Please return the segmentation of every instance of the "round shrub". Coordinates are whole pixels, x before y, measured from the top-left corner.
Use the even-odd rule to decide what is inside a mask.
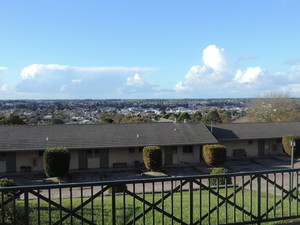
[[[13,180],[11,179],[6,178],[2,178],[1,180],[0,178],[0,187],[4,187],[15,186],[15,184]]]
[[[210,185],[215,186],[215,185],[219,185],[232,184],[232,182],[231,177],[213,177],[215,178],[210,178],[209,181]],[[220,168],[213,168],[210,174],[210,175],[221,174],[225,174],[230,172],[230,171],[223,167],[218,167]]]
[[[226,154],[227,150],[225,146],[216,144],[217,145],[205,145],[203,148],[203,157],[205,162],[210,166],[217,167],[221,165],[225,162],[226,158]]]
[[[292,150],[291,143],[290,143],[293,138],[296,142],[296,146],[294,148],[294,156],[299,156],[300,154],[300,135],[287,135],[289,136],[284,136],[282,139],[282,145],[284,150],[287,154],[291,156]]]
[[[43,155],[43,160],[44,170],[47,177],[61,177],[65,176],[68,172],[69,171],[70,159],[70,155],[69,151],[65,148],[61,147],[58,147],[54,148],[50,148],[46,149]]]
[[[162,153],[160,147],[156,146],[148,146],[143,148],[143,159],[145,166],[148,170],[155,171],[160,169],[162,164]]]

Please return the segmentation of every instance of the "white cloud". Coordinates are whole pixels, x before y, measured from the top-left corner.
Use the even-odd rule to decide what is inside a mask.
[[[148,93],[149,89],[149,85],[143,78],[145,74],[158,69],[157,68],[121,67],[75,67],[63,65],[57,65],[53,64],[49,65],[43,64],[33,64],[24,68],[21,72],[21,76],[22,80],[16,85],[16,91],[24,93],[31,94],[37,98],[63,98],[107,98],[126,97],[121,94],[123,93],[130,93],[128,89],[132,88],[129,84],[139,87],[135,92],[143,92],[145,88]],[[133,77],[132,74],[136,74]]]
[[[227,70],[227,63],[225,58],[224,49],[221,49],[214,45],[210,45],[203,50],[203,56],[202,58],[204,65],[200,66],[201,65],[195,65],[191,67],[185,76],[183,81],[178,82],[175,86],[175,90],[178,91],[188,90],[192,90],[196,87],[209,84],[211,85],[219,82],[224,81]]]
[[[261,68],[257,66],[258,67],[250,67],[245,70],[247,71],[237,70],[237,71],[235,75],[233,80],[238,83],[252,83],[256,82],[259,76],[263,75],[264,70]]]
[[[210,68],[217,72],[227,71],[227,64],[224,53],[224,49],[223,48],[221,49],[214,45],[210,45],[203,50],[203,55],[202,59],[205,66]]]
[[[6,68],[8,67],[1,67],[0,65],[0,72],[2,72],[8,69]]]
[[[141,86],[145,85],[145,82],[137,72],[136,74],[133,75],[135,76],[129,77],[127,79],[126,85],[131,86]]]

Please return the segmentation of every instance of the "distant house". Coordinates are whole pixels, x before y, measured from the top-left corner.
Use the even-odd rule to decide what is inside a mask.
[[[206,144],[214,144],[219,143],[225,145],[228,150],[227,157],[246,157],[275,154],[282,154],[281,138],[286,135],[295,134],[300,134],[300,122],[294,122],[292,123],[255,123],[233,124],[217,124],[210,126],[206,126],[201,123],[154,123],[132,124],[112,124],[90,125],[60,125],[38,126],[23,125],[21,126],[0,126],[0,172],[31,171],[43,171],[42,157],[44,150],[51,147],[65,147],[69,149],[71,153],[71,159],[70,170],[109,167],[121,167],[138,165],[142,163],[142,151],[143,147],[153,145],[160,146],[163,153],[163,164],[197,163],[202,160],[202,146]]]

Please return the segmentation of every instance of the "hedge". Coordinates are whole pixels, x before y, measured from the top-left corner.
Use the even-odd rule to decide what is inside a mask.
[[[145,166],[148,170],[155,171],[160,169],[162,164],[162,153],[160,147],[156,146],[148,146],[143,148],[143,159]]]
[[[217,145],[207,145],[203,146],[203,157],[205,162],[210,166],[217,167],[221,165],[225,162],[226,158],[226,154],[227,150],[225,146],[216,144]]]
[[[65,148],[61,147],[58,147],[54,148],[50,148],[46,149],[43,155],[43,160],[44,170],[47,177],[61,177],[65,176],[68,172],[69,171],[70,159],[70,155],[69,151]]]

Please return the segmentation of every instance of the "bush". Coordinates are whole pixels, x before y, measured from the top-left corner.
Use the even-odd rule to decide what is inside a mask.
[[[232,184],[232,182],[231,177],[220,177],[216,178],[210,178],[209,181],[210,185],[215,186],[215,185],[219,185]],[[221,174],[225,174],[230,172],[230,171],[223,167],[218,167],[220,168],[213,168],[210,174],[210,175]]]
[[[158,170],[161,168],[162,162],[162,153],[160,147],[156,146],[148,146],[143,148],[143,160],[146,168],[149,170],[153,171]]]
[[[203,157],[205,162],[210,166],[217,167],[221,165],[225,162],[226,158],[226,147],[222,145],[205,145],[203,148]]]
[[[0,195],[0,199],[3,199],[4,203],[6,200],[13,199],[4,206],[0,208],[0,221],[4,221],[3,225],[13,224],[20,225],[24,224],[25,217],[25,213],[23,208],[22,208],[17,204],[14,205],[15,198],[14,200],[13,196],[13,192],[1,192]],[[0,186],[2,187],[6,187],[15,186],[15,182],[11,179],[3,178],[4,179],[0,179]]]
[[[47,177],[61,177],[65,176],[68,172],[69,171],[70,159],[70,155],[69,151],[65,148],[59,147],[55,148],[50,148],[46,149],[43,155],[43,160],[44,170]]]
[[[291,156],[292,148],[290,142],[293,138],[296,142],[296,147],[294,149],[294,156],[299,156],[300,154],[300,135],[287,135],[289,136],[285,136],[282,138],[282,142],[283,148],[286,153]]]

